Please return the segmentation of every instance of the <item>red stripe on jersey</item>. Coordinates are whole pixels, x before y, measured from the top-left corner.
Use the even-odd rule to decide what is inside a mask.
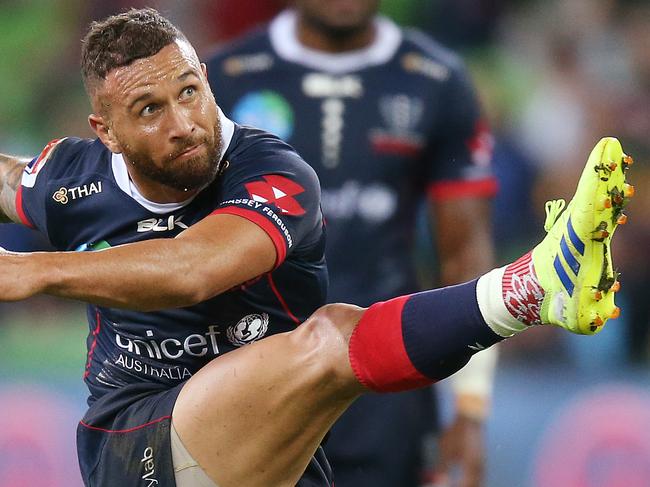
[[[277,298],[286,314],[294,321],[297,325],[300,324],[300,320],[292,313],[283,297],[278,290],[273,279],[271,274],[269,272],[268,278],[269,283],[273,292]]]
[[[36,227],[29,219],[24,211],[23,207],[22,194],[22,185],[20,185],[17,190],[15,200],[15,205],[17,214],[21,221],[23,225],[33,229]]]
[[[491,197],[495,195],[498,189],[498,184],[495,178],[485,178],[485,179],[466,181],[441,181],[430,184],[427,190],[429,198],[433,200],[452,199],[468,197]]]
[[[349,355],[352,368],[359,382],[369,389],[380,392],[395,392],[431,384],[432,380],[419,372],[414,366],[405,348],[402,329],[402,310],[410,296],[403,296],[391,300],[374,304],[364,313],[352,334],[349,346]]]
[[[286,240],[276,225],[265,217],[252,210],[233,206],[229,206],[215,210],[211,213],[212,215],[223,214],[227,214],[239,216],[248,220],[257,225],[269,235],[276,249],[277,256],[274,268],[279,267],[286,258],[287,248]]]
[[[111,430],[97,427],[89,425],[83,421],[79,421],[81,425],[89,429],[102,432],[114,434],[127,433],[138,430],[143,428],[160,422],[173,417],[169,415],[167,415],[156,419],[144,424],[133,427],[128,429],[116,430]]]
[[[64,139],[54,139],[47,144],[38,157],[36,161],[30,170],[30,174],[35,174],[40,170],[39,167],[43,161],[47,160],[48,157],[52,150],[57,144]]]

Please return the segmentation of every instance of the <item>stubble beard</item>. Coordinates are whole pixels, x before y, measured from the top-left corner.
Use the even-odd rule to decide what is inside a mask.
[[[218,117],[211,136],[207,135],[200,138],[187,139],[179,143],[177,149],[166,157],[161,164],[157,164],[150,155],[141,151],[131,150],[128,145],[123,148],[124,155],[141,175],[152,181],[180,191],[193,191],[206,186],[214,180],[219,172],[221,165],[220,161],[222,149],[221,126]],[[184,151],[199,144],[204,144],[207,150],[205,154],[195,156],[181,162],[175,160]]]

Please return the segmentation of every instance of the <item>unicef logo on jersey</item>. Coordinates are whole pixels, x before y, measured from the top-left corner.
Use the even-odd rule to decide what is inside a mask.
[[[277,93],[269,90],[248,93],[235,104],[231,114],[232,118],[238,123],[245,125],[249,125],[260,128],[276,135],[284,140],[288,140],[293,133],[294,123],[294,118],[293,111],[286,99]]]
[[[269,318],[268,314],[263,313],[261,314],[254,314],[248,315],[243,318],[234,326],[228,327],[226,334],[231,343],[236,346],[242,346],[253,342],[263,337],[268,330]]]

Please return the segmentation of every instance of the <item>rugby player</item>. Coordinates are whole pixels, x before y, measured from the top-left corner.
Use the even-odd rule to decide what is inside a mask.
[[[435,230],[441,284],[450,285],[474,278],[494,266],[490,223],[489,200],[497,187],[490,170],[492,138],[478,106],[477,97],[460,58],[422,33],[411,29],[401,29],[387,18],[377,16],[378,0],[330,1],[296,0],[295,9],[283,12],[267,27],[218,50],[207,62],[209,81],[221,109],[237,123],[263,128],[285,139],[317,171],[322,190],[322,205],[327,224],[326,257],[330,279],[327,302],[347,302],[362,306],[419,290],[414,254],[416,215],[425,202]],[[423,470],[434,462],[422,455],[438,420],[431,390],[423,389],[396,394],[364,395],[335,424],[324,447],[340,487],[418,487]],[[444,461],[438,461],[437,477],[443,477],[452,462],[459,466],[465,487],[478,487],[483,484],[484,460],[484,421],[488,412],[497,348],[493,347],[451,377],[456,407],[455,420],[442,430],[440,445]],[[398,416],[394,411],[410,411]]]
[[[15,301],[42,293],[89,302],[88,356],[84,378],[90,392],[88,411],[78,425],[77,444],[82,475],[87,486],[150,485],[245,487],[332,486],[331,473],[319,445],[336,418],[362,393],[398,391],[429,385],[459,370],[473,354],[535,324],[555,324],[576,333],[594,334],[617,312],[613,295],[618,286],[609,255],[612,232],[624,219],[622,209],[634,190],[625,183],[625,171],[631,162],[615,138],[603,139],[591,153],[574,197],[564,212],[559,201],[548,204],[547,238],[516,262],[461,285],[391,299],[365,308],[340,303],[321,307],[325,285],[323,226],[319,208],[319,187],[313,171],[287,144],[260,130],[237,126],[221,114],[208,85],[205,68],[182,33],[153,9],[133,10],[92,24],[83,45],[82,72],[94,112],[88,118],[97,140],[66,138],[53,141],[32,161],[9,156],[0,157],[0,206],[2,218],[40,229],[60,251],[48,253],[0,252],[0,300]]]

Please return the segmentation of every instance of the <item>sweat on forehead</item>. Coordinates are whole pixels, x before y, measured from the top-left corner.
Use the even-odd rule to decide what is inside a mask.
[[[135,99],[140,99],[147,95],[151,97],[154,93],[163,94],[169,87],[173,90],[178,88],[179,83],[187,83],[192,77],[198,82],[203,79],[202,67],[197,55],[192,46],[186,40],[178,40],[164,47],[152,56],[134,61],[129,65],[116,68],[109,72],[104,80],[98,80],[89,92],[93,109],[100,110],[105,114],[104,110],[114,106],[130,107]]]
[[[82,42],[82,57],[81,61],[83,81],[89,94],[97,82],[105,79],[107,74],[116,68],[129,65],[136,60],[153,56],[166,46],[177,40],[186,40],[184,34],[167,19],[151,8],[133,9],[92,23],[88,32]]]

